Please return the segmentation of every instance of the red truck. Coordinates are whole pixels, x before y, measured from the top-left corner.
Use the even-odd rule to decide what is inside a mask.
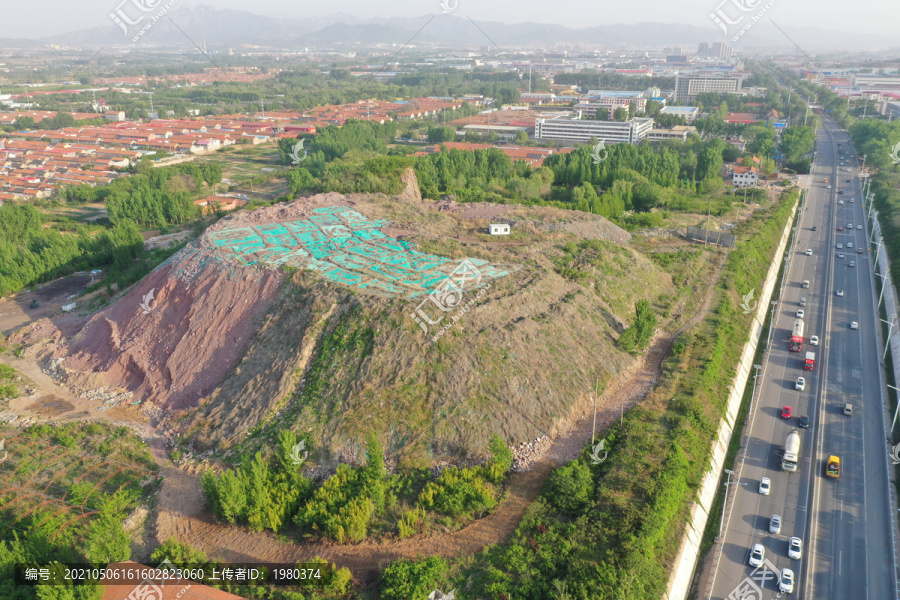
[[[815,353],[810,351],[806,353],[804,365],[804,369],[810,371],[814,369],[815,361]]]
[[[790,340],[790,351],[801,352],[804,332],[804,322],[800,319],[795,319]]]

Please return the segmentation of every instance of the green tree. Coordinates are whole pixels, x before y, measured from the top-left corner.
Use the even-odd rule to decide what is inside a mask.
[[[590,504],[594,497],[594,485],[590,469],[583,460],[576,460],[552,471],[548,484],[548,496],[558,509],[569,514],[574,515],[584,510]]]
[[[382,600],[406,600],[426,598],[432,590],[438,589],[448,570],[448,565],[444,559],[433,556],[421,560],[401,559],[389,564],[381,573],[381,585],[380,590]]]
[[[616,121],[623,122],[628,119],[628,110],[623,107],[619,107],[614,110],[613,115],[613,119]]]

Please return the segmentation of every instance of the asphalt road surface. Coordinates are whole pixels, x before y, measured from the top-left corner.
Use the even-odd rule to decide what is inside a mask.
[[[749,567],[749,548],[762,543],[769,566],[794,570],[796,583],[792,597],[814,600],[885,600],[897,597],[893,538],[887,474],[889,446],[882,407],[881,356],[874,333],[877,321],[867,226],[863,210],[857,159],[849,144],[849,136],[827,118],[825,129],[817,130],[817,154],[807,199],[800,217],[778,305],[768,358],[758,373],[757,390],[751,414],[753,420],[743,465],[737,464],[730,485],[737,485],[733,507],[724,527],[724,542],[710,598],[736,600],[757,597],[738,591],[750,575],[766,599],[778,595],[778,577]],[[781,462],[785,438],[795,428],[802,438],[798,471],[782,471]],[[801,352],[789,352],[789,340],[801,297],[806,297],[804,342]],[[800,561],[787,557],[788,541],[793,535],[803,539],[803,553]],[[824,477],[829,454],[842,459],[839,479]],[[783,518],[781,534],[769,534],[770,517],[775,513]],[[806,351],[816,352],[816,363],[812,372],[802,368]],[[761,476],[771,479],[771,493],[763,496],[758,490]],[[800,428],[797,420],[805,414],[811,420],[809,429]],[[799,376],[806,378],[805,390],[797,390],[795,385]],[[792,418],[781,418],[782,407],[791,406]],[[844,403],[852,403],[852,416],[843,415]],[[809,344],[812,335],[819,336],[819,346]],[[802,288],[803,279],[810,281],[810,288]],[[838,154],[837,144],[841,142],[844,154]],[[860,328],[850,329],[854,320]]]

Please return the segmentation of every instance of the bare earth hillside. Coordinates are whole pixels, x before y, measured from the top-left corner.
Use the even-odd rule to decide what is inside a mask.
[[[490,434],[497,431],[512,445],[568,429],[585,395],[633,365],[634,359],[614,346],[639,299],[647,298],[664,314],[678,295],[669,274],[628,244],[631,235],[598,216],[550,208],[429,202],[417,196],[407,173],[408,191],[398,197],[324,194],[226,217],[102,311],[88,317],[46,318],[16,336],[46,371],[71,387],[109,390],[106,403],[139,403],[143,411],[177,427],[197,450],[224,450],[239,443],[246,450],[270,447],[279,429],[288,428],[307,435],[318,463],[358,459],[360,443],[369,431],[379,431],[389,455],[405,464],[424,464],[437,456],[478,455]],[[511,223],[512,236],[490,236],[485,232],[490,222]]]

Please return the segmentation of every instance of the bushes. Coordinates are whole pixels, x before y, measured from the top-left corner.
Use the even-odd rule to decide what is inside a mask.
[[[448,565],[444,559],[432,556],[422,560],[400,559],[387,566],[382,573],[381,600],[400,600],[425,599],[433,591],[438,588],[448,569]]]
[[[594,486],[590,469],[583,460],[575,460],[553,471],[548,482],[547,495],[549,501],[561,511],[571,514],[575,514],[585,509],[594,497]]]
[[[618,341],[619,346],[624,350],[633,354],[640,352],[648,346],[656,328],[656,316],[647,300],[638,300],[635,305],[635,318],[630,327],[623,332]]]
[[[478,468],[468,468],[460,470],[455,467],[449,467],[443,471],[436,481],[428,483],[419,497],[418,504],[427,510],[434,510],[454,517],[467,516],[473,513],[481,513],[490,510],[497,504],[497,500]]]

